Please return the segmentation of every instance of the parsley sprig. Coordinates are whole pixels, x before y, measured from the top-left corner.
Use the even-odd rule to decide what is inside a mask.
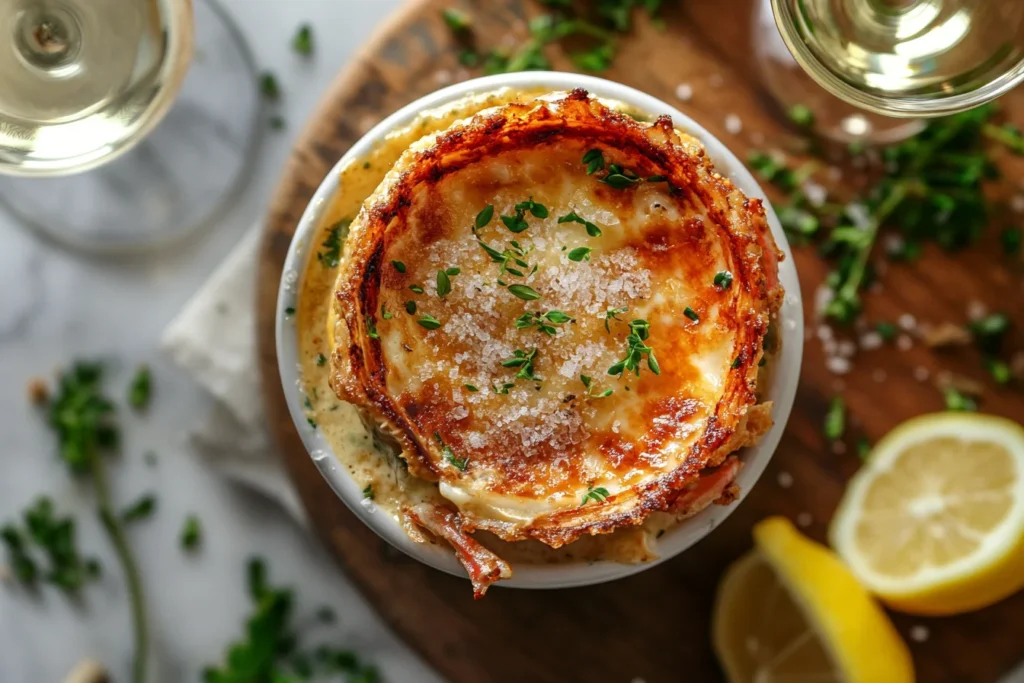
[[[632,371],[639,377],[640,371],[640,363],[646,355],[648,368],[656,375],[660,375],[660,367],[656,359],[653,348],[645,343],[649,337],[650,325],[648,321],[637,319],[629,323],[630,333],[627,339],[627,350],[626,357],[608,368],[607,374],[621,377],[625,372]]]
[[[109,488],[103,454],[117,444],[119,431],[114,420],[114,404],[101,392],[103,369],[99,364],[78,362],[60,376],[57,395],[49,407],[49,424],[57,434],[61,459],[69,466],[73,473],[90,476],[95,492],[100,520],[113,546],[124,573],[129,595],[135,644],[132,671],[132,682],[143,683],[146,679],[146,664],[148,645],[148,630],[143,589],[136,561],[128,543],[123,522],[115,510]]]

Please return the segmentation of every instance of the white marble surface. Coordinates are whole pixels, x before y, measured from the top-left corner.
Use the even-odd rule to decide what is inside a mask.
[[[80,546],[100,557],[108,573],[87,591],[84,608],[76,608],[51,588],[36,601],[15,588],[0,585],[0,680],[4,683],[57,683],[82,657],[93,656],[107,663],[119,680],[126,681],[131,645],[124,588],[108,545],[97,524],[88,492],[70,479],[56,457],[53,439],[26,400],[25,383],[33,375],[45,375],[72,357],[102,357],[110,362],[109,388],[119,397],[136,365],[147,362],[155,374],[155,398],[147,417],[124,414],[124,456],[112,467],[115,496],[124,502],[147,490],[159,493],[158,514],[131,531],[147,587],[160,682],[196,681],[202,666],[219,661],[227,643],[241,633],[242,621],[249,608],[243,580],[245,559],[256,553],[269,559],[273,581],[298,586],[301,607],[311,610],[323,602],[335,606],[341,622],[329,632],[333,645],[353,647],[381,667],[389,683],[438,679],[389,631],[319,546],[271,503],[219,479],[190,452],[187,436],[209,408],[209,399],[161,356],[156,343],[163,328],[245,231],[263,212],[295,135],[333,75],[400,0],[223,0],[247,36],[261,66],[276,71],[285,90],[283,112],[289,126],[282,133],[269,133],[253,180],[241,202],[215,230],[157,257],[122,259],[86,258],[51,245],[0,214],[0,435],[0,522],[11,518],[42,492],[54,496],[60,509],[80,517]],[[205,528],[205,547],[195,558],[183,555],[176,539],[188,512],[199,513]],[[305,63],[291,52],[289,42],[296,27],[305,20],[314,23],[318,44],[315,58]],[[160,454],[157,467],[146,467],[141,456],[149,448]]]

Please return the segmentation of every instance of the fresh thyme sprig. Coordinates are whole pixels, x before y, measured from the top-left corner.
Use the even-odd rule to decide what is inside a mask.
[[[535,312],[527,312],[522,314],[515,322],[516,329],[524,329],[536,326],[539,331],[554,337],[557,333],[556,325],[560,325],[571,322],[575,319],[563,312],[555,310],[551,310],[545,313]]]
[[[604,487],[598,487],[588,486],[588,490],[584,495],[582,499],[581,505],[585,505],[588,501],[592,500],[596,503],[602,502],[610,496],[610,492]]]
[[[533,348],[528,351],[522,350],[515,350],[512,358],[504,360],[500,363],[502,367],[519,369],[515,377],[518,379],[525,379],[531,381],[540,382],[544,378],[534,375],[534,362],[538,352],[538,348]]]
[[[610,388],[596,394],[593,385],[593,379],[589,376],[581,374],[580,377],[581,381],[587,390],[586,396],[590,398],[604,398],[612,395],[614,390]]]
[[[621,377],[625,372],[632,371],[639,377],[641,360],[646,356],[648,368],[656,375],[660,375],[660,367],[656,359],[653,348],[645,343],[648,339],[650,325],[648,321],[637,319],[629,323],[630,334],[627,338],[627,352],[626,357],[608,368],[607,374]]]
[[[461,472],[465,472],[468,466],[469,457],[460,458],[455,454],[453,449],[447,444],[443,440],[439,432],[434,431],[434,436],[435,439],[441,447],[443,459]]]

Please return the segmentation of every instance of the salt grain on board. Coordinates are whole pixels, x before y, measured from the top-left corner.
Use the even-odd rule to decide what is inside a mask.
[[[797,515],[796,521],[797,525],[803,528],[809,527],[813,522],[813,518],[810,512],[802,512]]]
[[[909,636],[911,640],[917,643],[924,643],[930,638],[930,630],[925,625],[913,625],[909,631]]]
[[[901,334],[897,339],[896,343],[897,347],[900,351],[906,351],[912,348],[913,344],[913,340],[910,336],[905,334]]]
[[[778,484],[781,488],[786,489],[790,488],[793,484],[793,477],[789,472],[783,471],[778,474],[777,481]]]
[[[690,102],[693,96],[693,89],[691,85],[687,83],[681,83],[676,87],[675,94],[676,98],[684,102]]]
[[[736,114],[729,114],[725,120],[725,127],[727,132],[734,135],[739,134],[742,130],[742,121]]]

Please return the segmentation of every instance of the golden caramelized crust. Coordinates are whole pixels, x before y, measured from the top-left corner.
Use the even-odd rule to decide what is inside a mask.
[[[741,463],[728,454],[757,440],[771,424],[770,406],[756,406],[758,368],[769,323],[782,301],[776,266],[781,256],[770,234],[760,199],[749,199],[716,172],[698,141],[674,130],[670,118],[640,123],[578,90],[488,109],[420,142],[405,153],[352,223],[336,288],[331,387],[397,443],[412,475],[432,481],[458,512],[458,534],[484,529],[508,541],[532,538],[556,547],[580,537],[640,523],[653,511],[688,512],[735,493],[729,486]],[[489,573],[495,578],[506,570],[496,564]]]

